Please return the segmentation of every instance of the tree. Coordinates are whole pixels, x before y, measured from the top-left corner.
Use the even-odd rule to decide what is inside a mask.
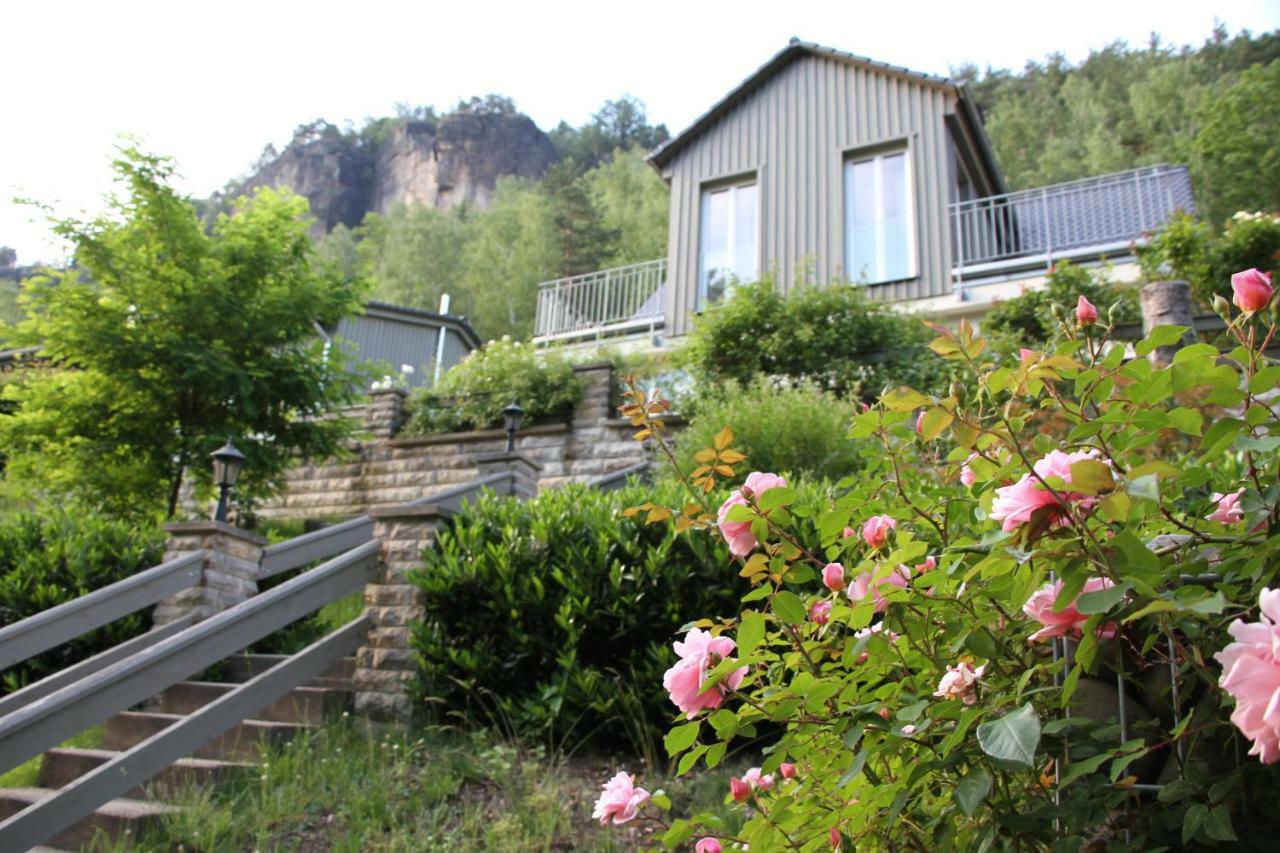
[[[371,213],[354,233],[360,238],[356,250],[360,268],[373,281],[375,297],[399,305],[437,310],[442,293],[452,293],[454,313],[469,313],[472,304],[468,294],[459,292],[457,284],[463,273],[463,261],[470,234],[468,227],[469,216],[465,208],[444,212],[428,206],[396,203],[386,215]],[[325,241],[326,245],[336,237],[335,251],[345,238],[335,230]]]
[[[1199,189],[1211,220],[1220,223],[1238,211],[1280,211],[1280,144],[1275,133],[1280,126],[1280,59],[1263,66],[1255,66],[1243,72],[1236,83],[1206,103],[1199,113],[1202,126],[1195,140],[1194,147],[1203,177]]]
[[[646,150],[652,149],[668,139],[669,135],[665,125],[649,125],[644,102],[630,95],[624,95],[617,99],[606,101],[587,123],[575,128],[563,121],[549,134],[561,161],[573,160],[583,170],[590,169],[609,158],[616,150],[638,146]]]
[[[562,256],[554,213],[548,195],[527,182],[511,178],[500,178],[489,210],[475,216],[465,251],[460,291],[469,293],[473,302],[473,323],[481,335],[490,338],[509,333],[518,340],[532,334],[538,283],[557,277]]]
[[[586,183],[579,178],[574,162],[570,161],[552,164],[543,177],[542,188],[550,202],[560,253],[558,276],[565,277],[587,273],[606,267],[614,253],[618,232],[605,226]]]
[[[609,266],[642,262],[666,256],[670,194],[664,181],[645,161],[645,149],[634,146],[624,151],[616,151],[611,158],[586,174],[583,180],[600,216],[603,227],[617,234]]]
[[[51,219],[55,231],[74,246],[75,267],[39,274],[25,286],[22,298],[28,317],[18,327],[19,342],[39,346],[48,366],[28,370],[3,391],[17,411],[0,419],[0,440],[8,451],[7,486],[21,495],[68,495],[116,514],[175,513],[183,477],[208,485],[208,455],[231,436],[248,458],[240,492],[249,497],[270,492],[296,457],[328,456],[338,451],[354,427],[333,413],[354,400],[363,378],[339,352],[327,352],[315,329],[360,308],[362,287],[313,259],[305,199],[265,188],[239,202],[233,215],[220,215],[208,234],[202,229],[192,202],[171,188],[172,162],[127,148],[113,165],[124,192],[109,201],[109,213],[93,220]]]

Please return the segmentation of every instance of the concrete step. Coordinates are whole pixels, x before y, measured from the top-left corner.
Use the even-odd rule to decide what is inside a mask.
[[[352,706],[352,691],[333,688],[301,687],[253,714],[253,719],[275,722],[296,723],[315,726],[334,719]],[[235,684],[189,681],[173,685],[147,703],[147,709],[170,714],[190,714],[235,689]]]
[[[281,746],[299,732],[308,728],[297,724],[256,720],[246,720],[196,750],[193,757],[223,760],[257,760],[260,745]],[[183,715],[152,712],[121,712],[110,718],[106,725],[103,746],[109,750],[125,750],[181,720]]]
[[[287,659],[287,655],[251,654],[239,654],[227,658],[226,680],[235,683],[242,683],[264,672],[273,666]],[[316,678],[308,682],[305,686],[350,689],[355,667],[355,657],[346,657],[337,661]]]
[[[76,850],[89,847],[100,833],[113,840],[124,837],[126,830],[134,840],[164,815],[175,811],[175,807],[158,803],[123,798],[114,800],[100,807],[96,812],[46,841],[47,845]],[[57,792],[44,788],[0,788],[0,819],[8,818],[44,798]]]
[[[117,752],[101,749],[54,748],[44,754],[38,780],[40,788],[59,789],[117,756]],[[195,785],[205,786],[223,781],[240,772],[245,772],[254,765],[247,763],[198,758],[184,758],[159,773],[148,782],[162,788]],[[148,799],[146,791],[140,786],[126,793],[125,797],[139,800]]]

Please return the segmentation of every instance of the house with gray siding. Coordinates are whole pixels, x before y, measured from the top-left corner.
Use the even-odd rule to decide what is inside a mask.
[[[406,364],[414,370],[403,378],[411,388],[432,384],[437,372],[443,374],[481,345],[478,335],[464,317],[373,301],[369,301],[362,313],[342,318],[336,328],[326,333],[331,340],[345,347],[356,361],[383,363],[395,374]]]
[[[795,39],[679,134],[649,155],[649,162],[670,186],[670,226],[666,258],[544,283],[539,287],[535,339],[537,343],[662,345],[687,333],[699,311],[731,295],[734,285],[769,275],[784,292],[802,284],[864,287],[871,296],[903,309],[943,318],[980,315],[995,302],[1041,285],[1054,262],[1109,263],[1117,281],[1137,276],[1132,247],[1179,209],[1194,210],[1186,167],[1161,165],[1012,193],[1005,183],[972,95],[965,84]]]

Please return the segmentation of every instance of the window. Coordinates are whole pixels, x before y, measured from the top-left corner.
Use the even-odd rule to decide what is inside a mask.
[[[845,181],[846,269],[850,278],[871,283],[887,282],[910,278],[915,275],[915,236],[911,177],[907,151],[902,149],[869,156],[857,156],[846,161],[844,173]]]
[[[701,197],[700,212],[700,244],[698,305],[706,305],[723,299],[735,281],[749,282],[757,279],[758,189],[753,182],[704,190]]]

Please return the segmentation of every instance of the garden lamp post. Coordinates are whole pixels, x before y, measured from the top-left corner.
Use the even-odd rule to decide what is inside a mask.
[[[507,435],[507,453],[514,452],[515,440],[515,436],[522,422],[525,412],[517,403],[513,402],[503,409],[504,424]]]
[[[227,521],[228,496],[247,458],[234,446],[230,438],[224,446],[212,454],[214,481],[219,490],[219,497],[215,515],[215,521],[223,522]]]

